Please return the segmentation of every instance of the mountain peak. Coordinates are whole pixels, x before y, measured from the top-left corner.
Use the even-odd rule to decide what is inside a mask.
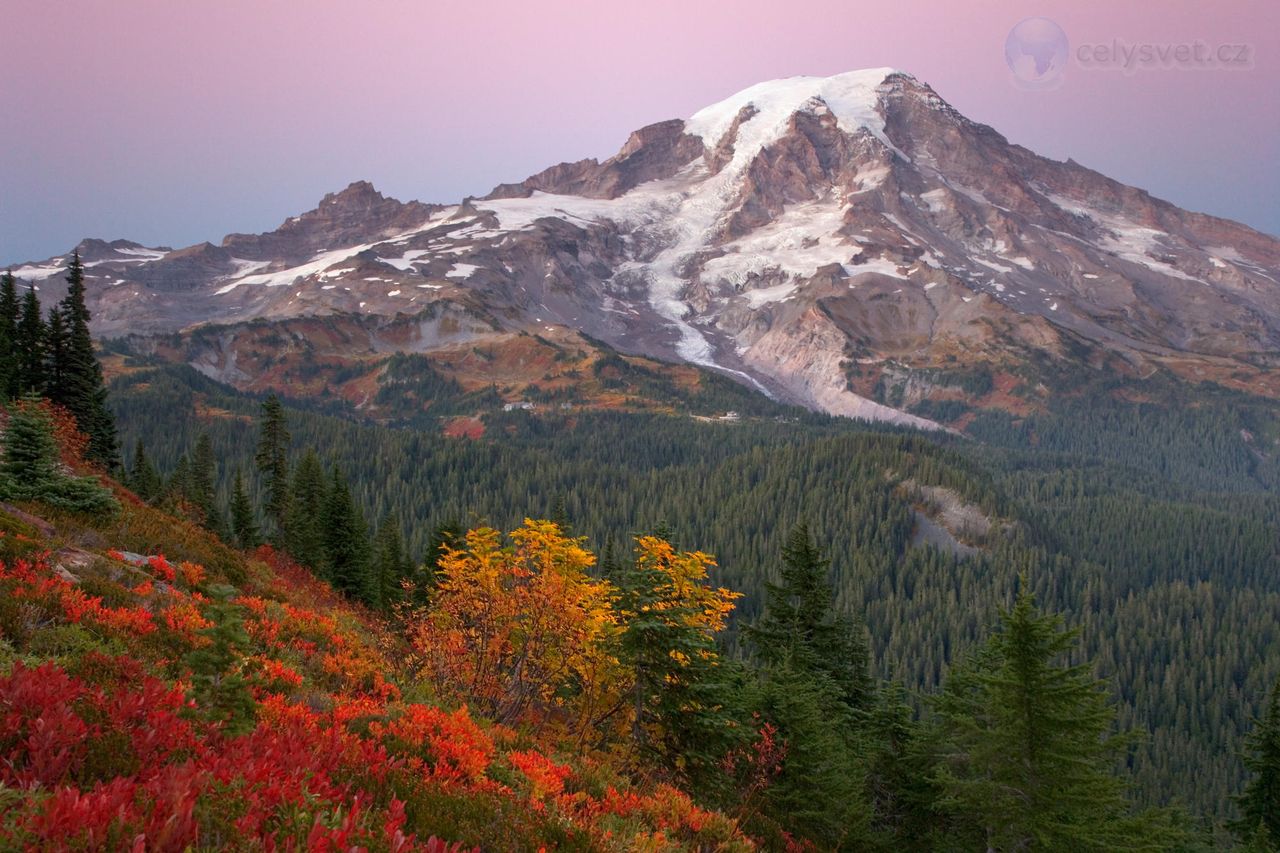
[[[832,114],[841,130],[850,133],[865,129],[885,143],[890,144],[884,133],[884,118],[877,109],[882,86],[894,75],[910,76],[893,68],[884,67],[850,71],[828,77],[797,76],[758,83],[698,111],[685,124],[685,133],[701,138],[712,149],[737,125],[737,136],[734,142],[735,159],[747,163],[764,147],[783,134],[792,116],[801,112]]]
[[[371,182],[364,180],[359,180],[351,183],[338,193],[327,193],[321,201],[320,205],[333,204],[345,205],[350,204],[358,204],[364,206],[384,200],[384,196],[375,188]]]

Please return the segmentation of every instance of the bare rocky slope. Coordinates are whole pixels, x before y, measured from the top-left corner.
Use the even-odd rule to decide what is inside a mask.
[[[914,401],[998,395],[1012,383],[1034,388],[1034,365],[1067,361],[1141,377],[1157,370],[1280,397],[1280,240],[1233,222],[1186,211],[1081,166],[1042,158],[961,115],[925,84],[900,71],[872,69],[823,78],[800,77],[761,83],[683,119],[636,130],[614,158],[567,163],[453,206],[399,203],[360,181],[264,235],[239,235],[177,250],[87,239],[78,247],[90,273],[90,304],[100,336],[169,334],[192,328],[339,314],[423,318],[410,347],[419,352],[515,333],[581,333],[629,353],[713,368],[779,399],[838,414],[930,426],[934,423],[901,410]],[[65,256],[13,268],[15,275],[57,296]],[[966,379],[976,368],[997,380],[975,389]]]

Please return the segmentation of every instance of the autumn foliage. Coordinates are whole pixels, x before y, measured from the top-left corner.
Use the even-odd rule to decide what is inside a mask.
[[[0,848],[31,850],[168,850],[207,849],[433,851],[544,849],[731,850],[751,847],[730,817],[701,808],[674,786],[635,787],[607,756],[575,756],[564,734],[595,727],[628,691],[627,669],[618,658],[621,613],[613,586],[588,574],[594,557],[547,522],[528,522],[505,545],[494,531],[478,530],[446,558],[431,609],[409,612],[407,638],[350,604],[283,555],[265,548],[238,568],[245,581],[229,602],[218,599],[223,576],[191,561],[107,550],[68,573],[32,530],[0,534]],[[243,730],[202,712],[190,661],[220,659],[207,653],[227,618],[221,607],[231,607],[243,632],[211,678],[244,682],[252,697],[252,718]]]
[[[649,670],[664,673],[667,684],[677,683],[699,658],[717,657],[712,637],[723,628],[737,594],[707,584],[707,572],[715,563],[704,553],[678,551],[656,536],[637,539],[636,566],[651,580],[644,601],[633,600],[611,582],[589,574],[596,560],[579,539],[565,536],[553,522],[528,520],[504,542],[499,532],[485,527],[468,533],[461,548],[448,550],[438,565],[438,583],[428,607],[404,608],[400,614],[415,665],[425,678],[458,694],[498,722],[557,728],[571,735],[578,747],[609,744],[636,727],[637,714],[645,714],[645,705],[636,701],[640,662],[628,637],[636,626],[656,621],[704,642],[668,644],[658,652],[664,663]]]

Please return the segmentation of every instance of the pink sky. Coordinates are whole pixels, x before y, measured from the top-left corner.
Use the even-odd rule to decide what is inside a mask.
[[[452,202],[564,160],[611,155],[633,129],[663,118],[680,117],[762,79],[888,65],[912,72],[968,116],[1042,154],[1075,160],[1186,207],[1237,219],[1274,234],[1280,231],[1280,4],[1273,0],[1122,2],[1031,2],[1027,0],[707,2],[631,2],[332,0],[0,0],[0,117],[0,261],[35,259],[63,252],[85,235],[179,246],[237,231],[267,230],[355,179],[370,179],[388,196]],[[1085,70],[1073,58],[1058,88],[1032,92],[1014,86],[1002,52],[1008,29],[1027,16],[1047,16],[1062,26],[1072,44],[1134,42],[1249,44],[1253,67],[1241,70]]]

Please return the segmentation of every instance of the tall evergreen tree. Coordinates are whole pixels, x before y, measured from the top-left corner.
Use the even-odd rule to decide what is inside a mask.
[[[202,431],[192,452],[186,474],[186,497],[200,512],[204,526],[208,529],[220,535],[227,535],[227,525],[216,497],[217,462],[209,435]]]
[[[1252,851],[1280,850],[1280,678],[1272,690],[1266,710],[1247,739],[1245,764],[1251,775],[1242,794],[1236,799],[1241,817],[1231,826],[1242,842]]]
[[[1039,612],[1024,579],[1023,590],[985,646],[952,673],[936,703],[945,738],[938,780],[942,792],[941,807],[951,816],[959,848],[1005,851],[1038,849],[1165,850],[1184,839],[1165,813],[1136,811],[1126,797],[1127,785],[1113,770],[1128,738],[1112,733],[1115,717],[1103,685],[1090,674],[1091,664],[1062,664],[1076,646],[1078,631],[1063,629],[1060,616]]]
[[[90,313],[86,305],[83,267],[77,251],[73,253],[67,272],[68,293],[58,309],[66,333],[65,354],[61,358],[65,366],[60,379],[59,400],[75,417],[81,429],[89,438],[88,457],[109,469],[119,467],[119,451],[114,417],[106,405],[107,392],[101,367],[96,355],[89,329]]]
[[[174,503],[181,501],[189,501],[188,496],[190,492],[191,468],[189,456],[184,453],[178,459],[165,485],[165,496],[167,502]]]
[[[806,524],[801,523],[792,529],[784,546],[780,580],[765,584],[765,609],[762,618],[746,630],[766,667],[788,666],[802,672],[823,673],[837,687],[841,699],[853,710],[869,708],[873,697],[873,680],[870,674],[869,652],[861,625],[834,612],[828,570],[830,562],[816,546]]]
[[[22,297],[15,347],[18,358],[17,373],[17,391],[19,395],[29,393],[43,394],[45,390],[45,360],[47,332],[38,297],[34,287],[30,287]]]
[[[548,519],[557,525],[557,526],[564,535],[571,536],[572,534],[571,524],[564,495],[560,494],[556,498],[552,506]]]
[[[286,523],[289,498],[288,455],[290,437],[283,405],[273,393],[263,400],[259,422],[259,440],[255,461],[262,475],[266,496],[265,512],[276,526],[278,532],[282,532]]]
[[[7,271],[0,277],[0,399],[14,398],[20,394],[19,381],[17,337],[20,306],[16,289],[16,281],[11,272]]]
[[[783,664],[763,673],[753,703],[765,720],[776,726],[785,750],[781,768],[764,793],[763,814],[790,832],[821,849],[866,849],[870,835],[871,806],[866,791],[866,765],[849,710],[840,698],[840,691],[827,676]]]
[[[324,525],[328,485],[324,468],[314,449],[308,448],[296,466],[292,479],[291,499],[287,512],[285,530],[286,534],[285,545],[290,554],[300,563],[318,573],[324,571],[326,562],[326,543]]]
[[[433,575],[440,559],[448,550],[461,548],[464,542],[466,530],[456,518],[450,518],[434,527],[427,545],[425,560],[427,572]]]
[[[139,497],[148,502],[155,501],[160,495],[163,489],[161,479],[146,453],[143,441],[139,438],[135,444],[131,467],[128,473],[127,482],[129,486]]]
[[[69,339],[62,311],[57,305],[48,311],[46,327],[44,376],[45,380],[45,396],[56,403],[70,409],[71,401],[69,351]],[[77,424],[83,432],[85,428],[77,416]]]
[[[411,576],[413,569],[412,563],[406,555],[402,536],[399,526],[388,517],[383,519],[378,528],[373,544],[373,556],[374,606],[387,610],[402,599],[403,592],[402,582]]]
[[[767,813],[824,850],[852,844],[865,845],[870,824],[870,807],[866,789],[865,737],[859,729],[859,711],[868,710],[874,691],[869,669],[869,653],[852,621],[835,615],[828,575],[829,562],[815,545],[806,524],[799,524],[791,531],[783,547],[779,582],[766,583],[764,614],[745,633],[755,646],[762,663],[758,704],[766,719],[775,725],[788,750],[777,778],[764,795]]]
[[[369,568],[370,559],[367,522],[352,496],[346,479],[336,467],[333,471],[324,511],[326,564],[328,577],[335,588],[352,598],[368,602],[372,602],[373,594]]]
[[[236,469],[229,509],[230,526],[232,534],[238,547],[245,550],[257,547],[260,543],[260,534],[252,502],[247,494],[240,469]]]

